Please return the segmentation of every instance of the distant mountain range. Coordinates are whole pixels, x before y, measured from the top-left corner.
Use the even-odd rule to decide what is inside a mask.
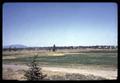
[[[27,46],[19,44],[16,44],[12,45],[7,45],[2,47],[5,48],[11,48],[9,47],[14,48],[27,48]]]

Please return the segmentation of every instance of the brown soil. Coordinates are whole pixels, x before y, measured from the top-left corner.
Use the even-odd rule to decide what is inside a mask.
[[[117,79],[117,69],[109,69],[111,68],[107,69],[105,68],[89,67],[84,67],[82,66],[78,68],[65,68],[61,67],[63,68],[59,67],[42,67],[43,72],[47,74],[48,76],[59,75],[59,76],[61,75],[65,75],[65,73],[69,73],[70,74],[75,73],[73,74],[78,74],[87,75],[85,76],[90,75],[99,76],[104,78],[107,79]],[[24,71],[28,69],[28,66],[24,65],[16,64],[3,64],[3,79],[18,80],[25,80],[24,75]]]

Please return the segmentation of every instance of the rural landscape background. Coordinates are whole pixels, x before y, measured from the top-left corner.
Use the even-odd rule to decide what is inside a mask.
[[[3,6],[3,41],[2,60],[3,64],[2,65],[3,70],[2,71],[2,76],[3,80],[27,80],[25,76],[25,72],[29,70],[30,66],[29,66],[35,56],[37,55],[36,61],[39,68],[41,68],[42,73],[47,76],[42,80],[106,80],[117,79],[118,77],[117,71],[118,71],[117,65],[118,56],[117,49],[118,51],[117,40],[117,4],[113,3],[4,3]]]

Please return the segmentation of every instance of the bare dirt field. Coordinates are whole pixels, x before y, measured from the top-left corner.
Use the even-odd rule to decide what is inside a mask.
[[[68,68],[54,67],[42,67],[43,72],[47,74],[49,77],[53,75],[65,75],[65,73],[76,74],[81,74],[86,76],[91,75],[97,76],[100,77],[107,79],[116,79],[117,77],[117,69],[104,69],[106,68],[102,69],[100,69],[93,67],[95,68],[91,67],[87,67],[81,66],[82,67],[75,69],[77,68]],[[6,63],[4,66],[3,64],[3,79],[7,79],[20,80],[25,80],[24,77],[24,72],[22,72],[28,69],[28,66],[24,65],[10,64],[7,65]],[[7,75],[9,77],[6,77]],[[6,73],[6,76],[5,75]]]

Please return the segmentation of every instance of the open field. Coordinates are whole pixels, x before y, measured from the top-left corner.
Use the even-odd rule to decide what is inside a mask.
[[[111,70],[108,68],[110,70],[102,69],[102,71],[100,67],[98,70],[98,68],[86,66],[82,66],[78,68],[74,68],[58,67],[42,67],[42,70],[44,74],[47,74],[47,78],[45,79],[56,80],[101,80],[114,79],[116,78],[117,72],[114,72],[117,70]],[[28,69],[28,67],[29,66],[25,65],[8,64],[6,65],[7,64],[3,65],[3,75],[4,73],[3,78],[6,79],[22,80],[26,80],[24,78],[24,71]],[[89,67],[90,69],[90,70],[88,69]]]
[[[49,52],[44,50],[40,51],[22,51],[10,52],[4,51],[3,54],[2,59],[3,57],[3,79],[10,79],[9,71],[15,71],[13,77],[15,74],[16,79],[18,80],[22,80],[24,78],[19,76],[23,76],[23,73],[25,72],[21,71],[24,70],[28,69],[28,66],[27,66],[32,60],[34,55],[37,54],[38,56],[37,61],[40,66],[43,69],[44,73],[48,74],[48,78],[46,79],[57,80],[68,80],[66,79],[73,80],[96,80],[113,79],[117,79],[117,51],[115,50],[96,50],[90,49],[92,50],[87,49],[85,50],[59,50],[56,52]],[[17,78],[18,72],[20,75],[19,74],[18,79]],[[23,72],[22,73],[20,73],[19,72]],[[73,77],[69,77],[72,76],[74,76]],[[74,79],[70,79],[73,78],[74,77]],[[18,70],[15,70],[16,69]],[[11,73],[13,74],[12,72]],[[12,77],[11,78],[12,80]]]

